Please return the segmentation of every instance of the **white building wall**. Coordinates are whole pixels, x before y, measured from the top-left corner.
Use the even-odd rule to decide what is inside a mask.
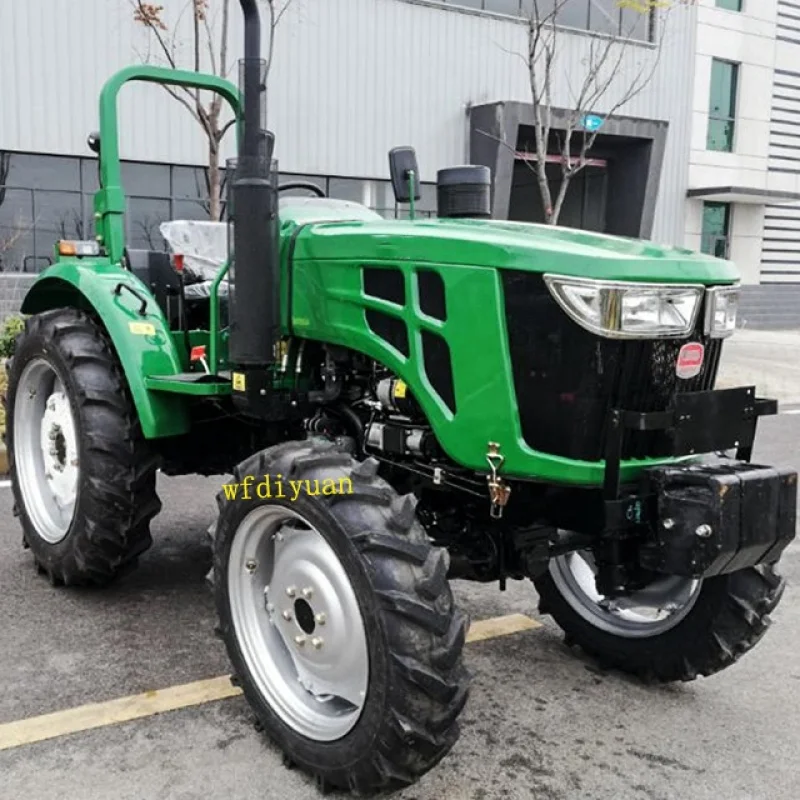
[[[774,77],[771,98],[771,122],[768,143],[768,180],[770,186],[788,192],[800,193],[800,3],[778,0]],[[763,247],[761,257],[761,279],[763,283],[800,283],[800,203],[767,206],[763,232]]]
[[[771,90],[776,54],[776,20],[778,0],[746,0],[740,13],[717,8],[714,0],[698,0],[697,47],[689,171],[689,188],[732,187],[763,191],[777,188],[768,172],[772,110]],[[739,63],[733,152],[720,152],[706,149],[709,114],[710,82],[713,57]],[[731,229],[729,256],[741,270],[743,284],[759,283],[762,239],[765,209],[763,203],[737,203],[732,204]],[[686,247],[701,249],[703,201],[687,200]]]
[[[270,86],[269,125],[275,130],[281,171],[372,178],[388,178],[387,151],[397,144],[412,144],[417,148],[423,180],[434,181],[437,168],[466,160],[468,105],[501,100],[530,101],[527,70],[519,55],[526,50],[526,26],[509,18],[461,11],[423,0],[294,0],[280,25]],[[148,50],[145,33],[133,23],[129,0],[80,0],[78,13],[76,0],[35,0],[14,3],[2,0],[0,7],[2,101],[0,105],[0,149],[88,156],[84,138],[97,124],[97,96],[104,81],[112,72],[137,60]],[[695,11],[686,7],[673,13],[663,52],[651,86],[617,112],[632,116],[668,120],[670,125],[654,235],[655,240],[681,242],[689,149],[688,102],[692,85]],[[120,106],[121,155],[126,159],[201,165],[205,158],[202,135],[196,123],[161,88],[140,84],[124,89]],[[563,34],[555,104],[572,106],[566,75],[580,76],[592,39],[587,34]],[[602,113],[617,99],[620,88],[657,55],[652,46],[632,46],[618,69],[617,85],[591,111]],[[240,56],[240,12],[233,0],[232,55]],[[186,3],[182,0],[162,0],[170,24]],[[760,131],[744,130],[756,151]],[[179,38],[178,59],[185,65],[187,56]]]

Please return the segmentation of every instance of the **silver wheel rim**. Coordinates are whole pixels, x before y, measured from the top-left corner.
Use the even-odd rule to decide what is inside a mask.
[[[233,536],[228,566],[228,592],[232,618],[238,645],[256,688],[275,713],[297,733],[317,741],[333,741],[346,735],[358,721],[365,702],[369,677],[369,659],[363,618],[352,586],[342,563],[324,537],[298,513],[281,506],[263,506],[248,513]]]
[[[665,576],[628,596],[609,599],[597,592],[594,579],[596,568],[590,551],[579,551],[552,559],[549,566],[550,575],[563,597],[580,616],[597,628],[611,634],[627,638],[639,638],[656,636],[673,628],[688,614],[696,601],[702,581],[678,576]]]
[[[65,538],[71,526],[76,504],[80,474],[77,430],[74,411],[63,383],[49,362],[43,359],[36,359],[27,364],[20,377],[16,393],[13,424],[15,461],[18,487],[24,503],[26,512],[38,535],[48,543],[55,545]]]

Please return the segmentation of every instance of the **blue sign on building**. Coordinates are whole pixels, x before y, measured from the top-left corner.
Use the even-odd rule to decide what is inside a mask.
[[[584,116],[581,121],[582,127],[589,132],[595,132],[600,129],[604,122],[603,118],[599,116],[590,114]]]

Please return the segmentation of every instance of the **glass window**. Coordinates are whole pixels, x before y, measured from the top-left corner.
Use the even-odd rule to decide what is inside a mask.
[[[620,25],[620,32],[623,37],[639,40],[650,40],[653,38],[650,34],[651,17],[652,13],[644,12],[634,8],[626,8],[624,7],[620,9],[621,18]]]
[[[204,167],[173,166],[172,171],[172,196],[176,198],[208,198],[208,186],[207,182],[206,171]],[[221,171],[224,176],[224,170],[222,167]]]
[[[589,30],[615,35],[619,34],[620,28],[620,10],[618,0],[590,0]]]
[[[360,179],[344,178],[329,178],[329,196],[336,199],[347,200],[359,203],[364,203],[365,197],[365,181]]]
[[[170,219],[170,201],[166,199],[131,197],[128,202],[128,211],[126,216],[127,230],[127,245],[134,249],[167,250],[167,245],[159,230],[159,224]]]
[[[99,164],[98,159],[94,158],[81,159],[81,187],[83,192],[92,194],[99,189]]]
[[[30,270],[31,260],[34,256],[33,211],[33,190],[6,188],[0,187],[0,271],[4,272],[21,271],[26,265]]]
[[[557,0],[538,0],[537,5],[540,19],[544,19],[553,14]],[[521,15],[525,18],[529,18],[533,17],[535,8],[534,4],[534,0],[521,0]]]
[[[730,203],[704,202],[703,207],[701,246],[701,252],[721,258],[728,258],[731,210]]]
[[[178,220],[210,220],[210,210],[207,200],[199,199],[192,200],[188,199],[175,199],[172,203],[171,219]]]
[[[716,7],[719,8],[732,11],[739,12],[742,10],[742,0],[716,0]]]
[[[13,153],[6,153],[7,166],[6,184],[12,186],[37,189],[79,190],[80,184],[79,159],[62,157]]]
[[[520,0],[485,0],[485,10],[512,16],[519,16],[520,12]]]
[[[589,0],[570,0],[558,8],[557,15],[557,21],[559,25],[573,27],[586,30],[589,26]]]
[[[733,147],[736,107],[736,99],[738,76],[738,64],[714,58],[712,62],[710,88],[709,121],[707,139],[707,146],[708,150],[731,152]]]
[[[123,189],[127,195],[137,195],[149,197],[170,197],[170,165],[150,164],[134,162],[123,162],[121,166],[122,182]]]
[[[54,243],[63,238],[84,238],[85,229],[80,192],[52,191],[38,190],[33,193],[34,233],[34,253],[38,261],[38,269],[42,266],[41,262],[53,256]]]
[[[420,190],[421,198],[417,202],[416,207],[418,211],[428,214],[435,214],[437,207],[437,195],[436,184],[427,183],[421,185]]]
[[[558,6],[558,21],[560,25],[605,33],[612,35],[620,35],[620,25],[622,33],[630,38],[642,40],[652,40],[651,24],[654,19],[655,11],[642,6],[618,0],[537,0],[535,7],[533,0],[441,0],[451,5],[528,18],[532,17],[537,6],[540,19],[550,18]]]

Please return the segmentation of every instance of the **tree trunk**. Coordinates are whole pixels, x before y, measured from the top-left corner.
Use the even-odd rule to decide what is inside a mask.
[[[209,203],[209,214],[211,221],[219,221],[221,217],[221,178],[219,164],[219,147],[209,142],[208,175]]]
[[[552,209],[548,224],[553,225],[557,225],[566,195],[572,176],[571,174],[563,175],[555,203]]]

